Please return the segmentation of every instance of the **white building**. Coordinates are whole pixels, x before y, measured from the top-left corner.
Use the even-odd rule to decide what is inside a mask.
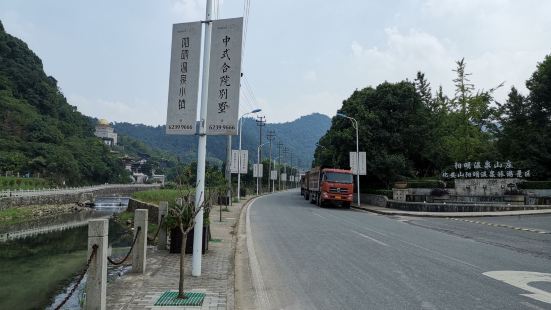
[[[117,136],[118,136],[114,131],[113,127],[110,126],[109,122],[105,119],[100,119],[97,124],[95,128],[95,136],[96,136],[102,139],[105,144],[110,146],[117,145]]]

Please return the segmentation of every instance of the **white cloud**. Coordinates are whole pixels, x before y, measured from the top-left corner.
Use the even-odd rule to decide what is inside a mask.
[[[205,5],[202,3],[205,1],[195,0],[172,0],[172,8],[171,6],[172,13],[176,19],[176,20],[181,21],[183,20],[188,21],[200,20],[200,19],[204,18],[205,10]]]
[[[78,95],[70,95],[67,96],[69,104],[76,106],[81,113],[88,116],[99,118],[104,118],[110,121],[149,124],[164,124],[166,117],[165,110],[146,103],[135,100],[132,102],[125,102],[117,100],[110,100],[94,98],[88,98]]]
[[[312,70],[310,70],[304,74],[303,79],[308,82],[313,82],[317,81],[318,77],[316,71]]]
[[[414,29],[410,29],[405,34],[394,28],[385,29],[386,40],[382,46],[365,47],[356,41],[352,41],[351,48],[353,56],[351,66],[355,68],[356,80],[361,82],[356,86],[361,87],[368,85],[375,86],[385,81],[397,82],[407,78],[413,79],[417,71],[423,71],[431,81],[446,82],[448,89],[453,75],[451,70],[457,57],[452,45],[439,39],[431,34]]]

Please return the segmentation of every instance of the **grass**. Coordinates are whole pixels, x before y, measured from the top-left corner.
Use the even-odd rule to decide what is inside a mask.
[[[134,216],[134,212],[127,211],[123,211],[125,212],[122,212],[117,215],[118,221],[120,223],[124,225],[125,225],[128,220],[131,220],[133,223]],[[156,223],[149,222],[148,225],[148,233],[149,237],[154,237],[155,233],[156,233],[158,228],[158,224]]]
[[[30,178],[12,177],[0,176],[0,190],[28,190],[46,188],[51,187],[51,184],[46,179],[40,178]]]
[[[0,226],[5,226],[14,224],[19,223],[27,219],[31,216],[32,212],[32,208],[11,208],[0,211]]]

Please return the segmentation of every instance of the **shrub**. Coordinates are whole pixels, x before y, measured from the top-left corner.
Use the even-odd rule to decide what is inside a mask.
[[[526,182],[518,183],[517,186],[520,189],[551,189],[551,181],[524,181]]]
[[[446,184],[442,181],[438,180],[425,180],[421,181],[408,181],[408,187],[411,188],[445,188]]]
[[[449,193],[446,189],[438,188],[434,188],[433,190],[432,188],[430,195],[432,196],[439,197],[447,195],[449,195]]]

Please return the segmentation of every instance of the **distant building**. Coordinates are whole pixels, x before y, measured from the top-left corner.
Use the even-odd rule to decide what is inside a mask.
[[[95,136],[96,136],[102,139],[105,144],[111,146],[117,145],[117,137],[118,135],[114,132],[114,128],[110,126],[109,122],[105,119],[100,119],[97,124],[95,128]]]

